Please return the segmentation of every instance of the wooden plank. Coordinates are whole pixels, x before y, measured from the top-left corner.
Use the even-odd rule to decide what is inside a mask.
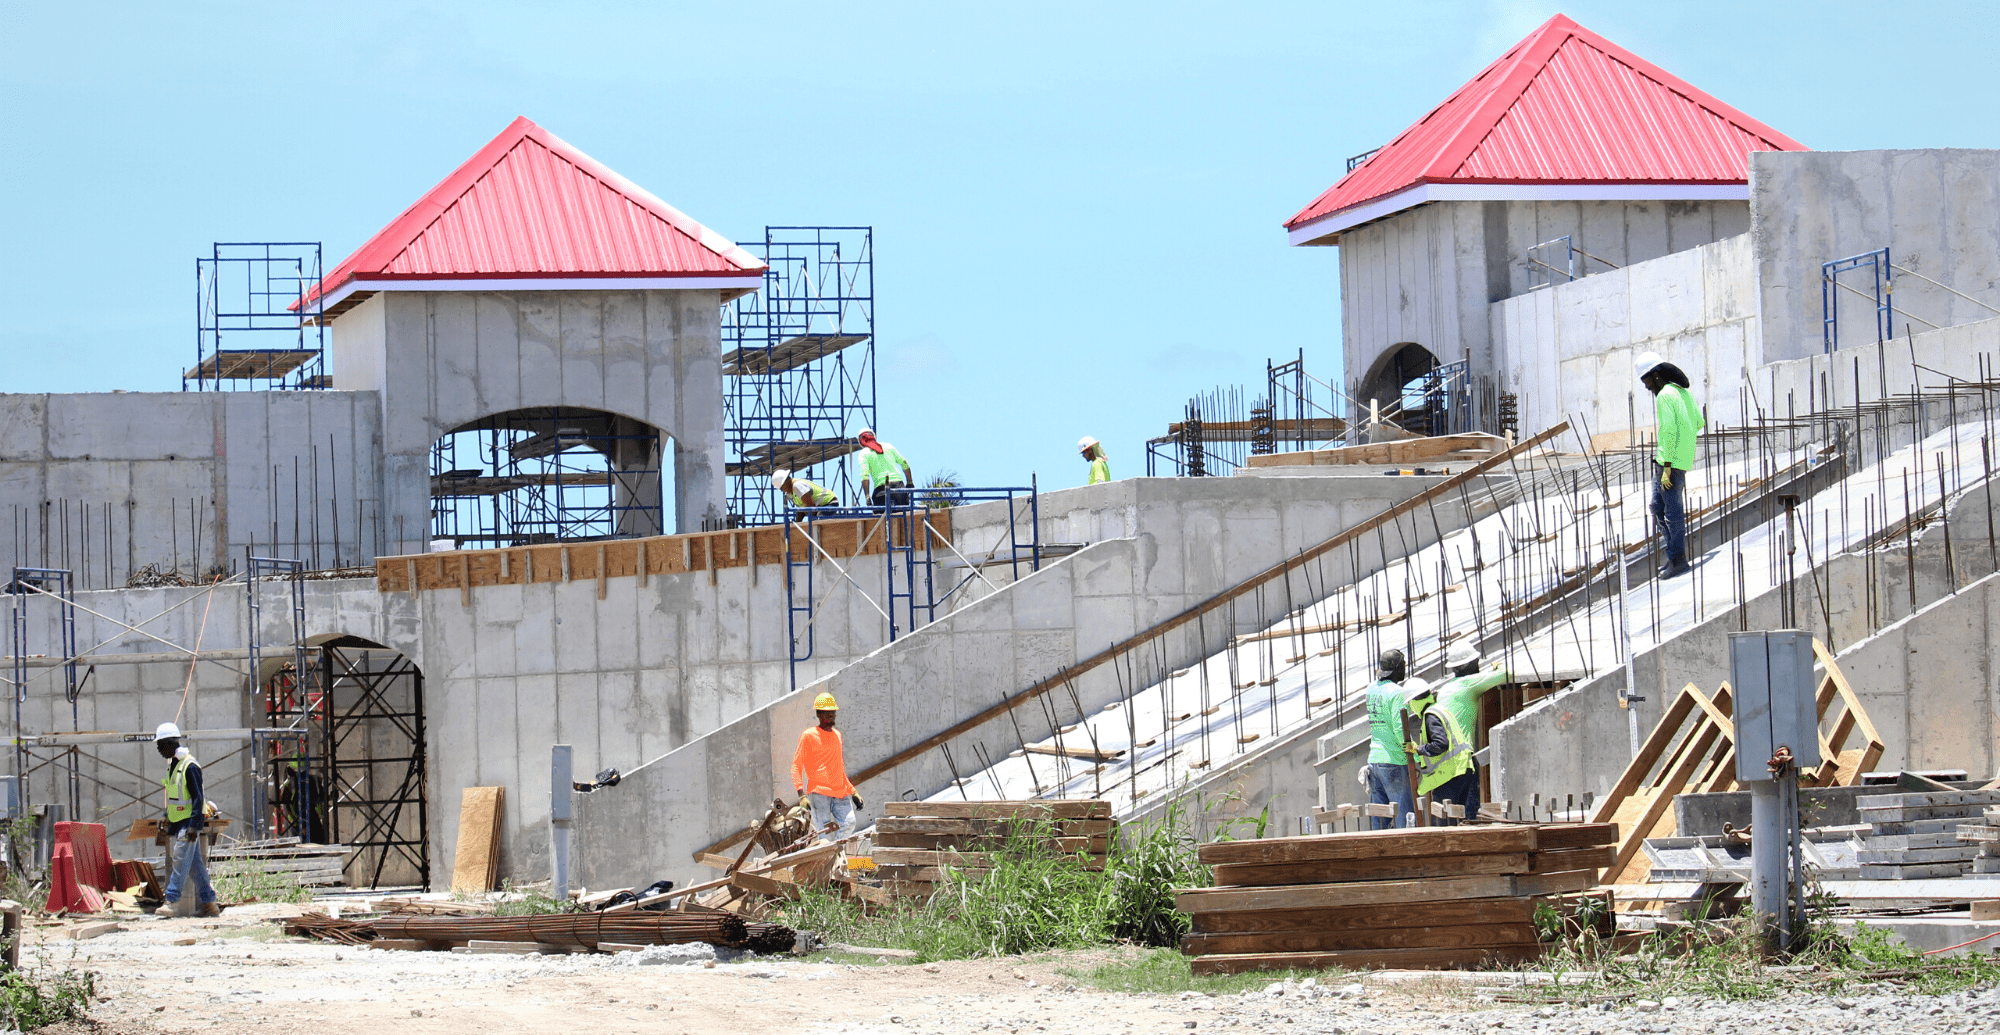
[[[806,889],[801,885],[753,873],[739,871],[730,875],[729,880],[730,885],[741,890],[778,898],[795,899],[803,895]]]
[[[877,820],[876,829],[879,834],[972,834],[1005,832],[1015,823],[1013,819],[955,819],[912,817],[885,817]],[[1109,833],[1117,826],[1113,819],[1057,819],[1046,821],[1059,836],[1083,836]]]
[[[996,834],[962,834],[958,835],[885,833],[878,831],[874,839],[878,846],[888,848],[946,850],[984,850],[1002,847],[1006,842],[1006,837]],[[1051,852],[1072,853],[1081,852],[1103,854],[1108,850],[1111,838],[1107,835],[1083,837],[1041,837],[1032,839],[1034,844]]]
[[[992,801],[942,802],[884,802],[884,816],[962,819],[1026,818],[1079,819],[1110,819],[1111,803],[1100,800],[1038,800],[1016,801]]]
[[[1456,926],[1531,922],[1538,900],[1527,898],[1494,898],[1377,905],[1373,904],[1321,909],[1230,911],[1192,913],[1193,931],[1206,933],[1234,933],[1362,930],[1386,927]]]
[[[1476,969],[1495,964],[1526,962],[1541,958],[1540,946],[1495,946],[1457,949],[1384,949],[1317,952],[1233,954],[1201,956],[1190,961],[1195,975],[1230,974],[1264,970],[1343,968],[1351,970],[1386,969]]]
[[[1387,927],[1342,931],[1193,934],[1183,937],[1182,950],[1192,955],[1411,948],[1445,949],[1496,946],[1531,946],[1540,942],[1533,922],[1438,927]]]
[[[1372,859],[1312,860],[1271,864],[1224,864],[1213,867],[1215,882],[1220,885],[1245,886],[1291,885],[1370,880],[1410,880],[1422,878],[1482,874],[1503,874],[1529,872],[1530,857],[1528,853],[1478,854]]]
[[[1563,894],[1586,891],[1598,885],[1598,876],[1595,870],[1582,870],[1540,874],[1518,875],[1511,878],[1515,895],[1531,897]]]
[[[983,869],[991,868],[992,854],[986,852],[918,849],[879,847],[872,853],[877,866],[948,866]],[[1073,857],[1082,861],[1087,869],[1102,869],[1104,864],[1103,856],[1079,854]]]
[[[494,890],[493,876],[496,870],[501,810],[504,792],[502,787],[469,787],[462,790],[459,830],[451,887],[454,892],[481,892]]]
[[[1971,919],[1975,921],[1986,922],[2000,921],[2000,898],[1991,900],[1981,900],[1970,902]]]
[[[1617,848],[1613,845],[1602,845],[1596,847],[1572,849],[1560,851],[1532,853],[1529,858],[1530,864],[1526,872],[1539,874],[1579,870],[1602,870],[1616,860]]]
[[[1283,578],[1326,555],[1365,539],[1367,535],[1409,514],[1418,513],[1441,498],[1448,498],[1482,475],[1553,440],[1570,429],[1565,420],[1516,445],[1414,495],[1383,512],[1361,522],[1172,617],[1140,631],[1031,685],[1026,689],[864,767],[849,776],[854,783],[864,783],[908,761],[933,752],[936,747],[1063,686],[1084,674],[1168,633],[1218,610],[1233,606],[1237,599]],[[887,815],[922,814],[891,812]]]
[[[1535,828],[1537,833],[1535,851],[1543,852],[1579,849],[1605,845],[1617,845],[1619,838],[1619,827],[1614,823],[1604,822],[1570,824],[1562,823],[1541,825]]]
[[[1205,888],[1180,891],[1176,895],[1177,909],[1191,913],[1224,910],[1288,910],[1465,899],[1510,897],[1516,895],[1513,877],[1498,875],[1473,876],[1397,882],[1375,881],[1333,883],[1264,888]]]
[[[1537,849],[1537,827],[1525,825],[1399,829],[1210,843],[1198,847],[1198,860],[1208,865],[1237,864],[1273,864],[1320,860],[1363,860],[1455,854],[1522,853]]]

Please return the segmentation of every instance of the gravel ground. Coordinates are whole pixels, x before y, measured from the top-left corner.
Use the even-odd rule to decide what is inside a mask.
[[[2000,1032],[2000,989],[1937,997],[1881,994],[1835,998],[1800,995],[1748,1003],[1669,999],[1577,1007],[1504,1002],[1531,990],[1504,988],[1504,975],[1377,974],[1358,981],[1272,983],[1242,994],[1121,994],[1079,987],[1065,974],[1121,958],[1122,950],[922,965],[860,965],[810,957],[743,957],[697,945],[610,955],[528,956],[370,950],[282,938],[272,920],[293,907],[234,909],[219,920],[142,918],[126,921],[126,929],[82,942],[69,942],[58,927],[33,930],[23,956],[96,969],[109,998],[92,1009],[98,1035],[254,1029],[272,1035],[346,1033],[592,1032],[801,1033],[1075,1033],[1079,1035],[1215,1031],[1296,1035],[1452,1035],[1501,1029],[1581,1035],[1769,1035],[1784,1032],[1881,1032],[1887,1035]]]

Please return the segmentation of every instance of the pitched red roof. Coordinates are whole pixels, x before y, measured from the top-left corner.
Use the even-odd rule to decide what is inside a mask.
[[[353,293],[353,289],[463,280],[521,281],[680,278],[742,282],[742,287],[755,287],[765,263],[522,116],[336,267],[304,301]]]
[[[1425,116],[1363,162],[1286,223],[1295,243],[1304,243],[1406,207],[1387,202],[1391,196],[1427,184],[1747,185],[1747,153],[1763,150],[1807,150],[1804,146],[1558,13]],[[1413,195],[1411,205],[1436,198]]]

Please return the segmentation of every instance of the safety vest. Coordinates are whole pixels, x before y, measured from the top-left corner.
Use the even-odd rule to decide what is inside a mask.
[[[830,506],[839,502],[836,494],[810,481],[800,478],[792,478],[791,482],[795,491],[793,495],[797,505],[801,507]]]
[[[1474,765],[1472,742],[1451,712],[1433,701],[1416,714],[1421,724],[1428,714],[1434,713],[1440,717],[1446,733],[1447,749],[1441,754],[1434,756],[1418,753],[1412,757],[1419,775],[1416,793],[1420,795],[1428,794],[1453,779],[1473,769]]]
[[[191,764],[198,764],[191,755],[178,757],[170,763],[169,774],[161,781],[165,790],[166,814],[169,823],[175,823],[188,819],[193,815],[194,803],[187,786],[187,767]]]
[[[1108,460],[1101,456],[1091,461],[1089,469],[1089,479],[1087,484],[1092,485],[1111,481]]]

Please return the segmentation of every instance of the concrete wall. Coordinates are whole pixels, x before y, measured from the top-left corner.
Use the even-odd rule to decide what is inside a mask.
[[[2000,776],[2000,659],[2000,574],[1993,574],[1941,599],[1840,652],[1839,664],[1889,747],[1879,769],[1961,768],[1974,777]]]
[[[0,540],[0,553],[10,565],[70,568],[82,588],[116,588],[146,564],[184,572],[243,567],[246,552],[305,559],[323,568],[371,562],[382,542],[383,518],[379,488],[380,404],[374,392],[299,391],[280,392],[124,393],[0,395],[0,519],[9,523]]]
[[[697,880],[702,874],[690,854],[760,816],[774,795],[790,794],[789,766],[798,733],[811,724],[810,697],[824,687],[841,699],[848,769],[856,772],[1238,582],[1419,492],[1439,479],[1370,476],[1284,479],[1133,479],[1044,495],[1045,535],[1096,543],[860,659],[796,694],[788,694],[666,755],[618,788],[578,799],[581,880],[593,885],[666,877]],[[1015,710],[1021,729],[1003,717],[950,742],[962,773],[978,768],[975,742],[994,754],[1048,734],[1048,713],[1032,706]],[[933,793],[952,779],[943,752],[932,750],[862,786],[870,801]],[[962,550],[986,549],[1006,520],[1005,508],[985,505],[954,511],[953,528]],[[1203,630],[1211,640],[1271,624],[1289,607],[1280,591],[1237,610],[1234,627],[1224,618]],[[1078,700],[1089,711],[1123,695],[1114,666],[1105,666],[1075,678]],[[1165,665],[1183,665],[1212,651],[1190,626],[1167,643]],[[1065,690],[1047,699],[1061,722],[1074,722],[1077,710]]]
[[[334,320],[327,365],[340,386],[378,390],[382,397],[383,478],[391,553],[421,553],[428,538],[430,448],[440,437],[481,418],[528,408],[558,406],[599,410],[640,420],[673,438],[677,531],[696,531],[725,512],[724,461],[718,291],[381,292]]]
[[[1739,236],[1497,302],[1488,308],[1501,390],[1517,393],[1522,429],[1539,429],[1580,415],[1600,446],[1616,446],[1629,440],[1634,414],[1641,431],[1649,436],[1654,425],[1652,399],[1634,377],[1633,360],[1641,351],[1653,351],[1684,369],[1695,382],[1695,395],[1706,407],[1710,426],[1741,423],[1745,412],[1754,412],[1744,385],[1762,363],[1750,236]]]
[[[1981,305],[1912,276],[1895,275],[1895,334],[1902,335],[1906,323],[1918,330],[1992,318],[2000,304],[2000,150],[1926,149],[1837,152],[1759,152],[1750,156],[1752,227],[1768,359],[1793,359],[1824,352],[1821,263],[1888,246],[1895,263],[1985,304]],[[1877,337],[1871,300],[1841,291],[1840,346],[1874,343]],[[1872,295],[1872,282],[1857,272],[1842,280]]]
[[[1749,207],[1744,202],[1450,202],[1425,205],[1341,235],[1342,332],[1347,384],[1356,393],[1382,358],[1402,343],[1415,342],[1446,363],[1471,356],[1478,392],[1491,391],[1498,366],[1488,305],[1527,292],[1536,281],[1525,255],[1534,245],[1567,235],[1578,248],[1622,268],[1743,234],[1749,227]],[[1585,280],[1604,274],[1607,265],[1578,257]]]
[[[2000,316],[1912,334],[1893,343],[1851,345],[1836,352],[1768,363],[1758,371],[1756,389],[1765,406],[1780,415],[1838,408],[1914,393],[1919,387],[1934,400],[1930,408],[1950,411],[1953,404],[1947,391],[1953,379],[1974,382],[1993,376],[2000,362]]]
[[[80,675],[93,666],[73,709],[64,696],[57,602],[47,597],[29,597],[27,636],[17,646],[9,624],[5,649],[30,654],[29,677],[17,727],[11,713],[4,718],[10,736],[85,731],[147,732],[166,720],[192,731],[264,726],[262,698],[252,695],[244,648],[248,645],[247,588],[240,582],[216,588],[168,588],[78,593],[77,645],[87,653],[79,665]],[[123,828],[137,817],[157,814],[162,763],[149,743],[91,746],[82,753],[81,818]],[[406,601],[380,595],[369,578],[305,582],[308,636],[350,635],[384,644],[407,643],[416,637],[416,615]],[[232,833],[243,834],[250,786],[243,741],[195,739],[190,745],[208,770],[208,792],[224,814],[239,821]],[[257,583],[263,607],[260,640],[266,651],[289,661],[293,634],[287,591],[281,583]],[[42,766],[29,780],[29,803],[69,801],[67,781],[55,766]],[[190,670],[187,654],[159,641],[200,649],[207,655]],[[144,804],[130,804],[129,794],[139,794]],[[446,821],[433,811],[433,825]]]

